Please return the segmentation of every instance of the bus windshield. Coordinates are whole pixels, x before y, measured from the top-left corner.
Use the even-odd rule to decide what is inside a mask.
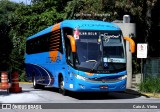
[[[122,35],[120,31],[79,31],[79,37],[80,38],[76,39],[77,51],[77,55],[78,61],[77,66],[81,68],[88,69],[89,71],[96,68],[97,70],[100,69],[104,69],[104,62],[107,62],[104,60],[108,60],[114,58],[119,59],[123,59],[124,57],[124,48],[122,40]],[[118,63],[113,61],[112,61],[112,63]]]

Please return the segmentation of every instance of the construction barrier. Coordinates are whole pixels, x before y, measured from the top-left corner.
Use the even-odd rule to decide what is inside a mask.
[[[8,77],[8,73],[6,72],[1,72],[1,80],[0,89],[5,90],[7,89],[8,90],[10,86],[9,87],[9,83],[8,80],[9,82]]]
[[[19,76],[18,72],[13,72],[11,75],[11,83],[12,81],[11,86],[9,89],[9,92],[13,93],[17,93],[22,92],[22,88],[20,87],[19,86]]]

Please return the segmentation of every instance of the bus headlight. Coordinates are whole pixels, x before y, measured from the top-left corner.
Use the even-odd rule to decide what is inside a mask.
[[[84,77],[76,74],[74,74],[75,77],[80,80],[84,80],[84,82],[87,78]]]
[[[127,78],[127,75],[125,75],[120,77],[117,79],[122,80]]]

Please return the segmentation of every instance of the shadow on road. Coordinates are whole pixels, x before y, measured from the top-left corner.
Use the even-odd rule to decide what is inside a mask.
[[[11,94],[6,91],[8,90],[0,90],[0,97],[1,95],[4,96],[9,96]]]
[[[24,89],[24,91],[22,88],[22,92],[16,93],[10,93],[9,91],[5,90],[0,90],[0,96],[8,96],[14,94],[28,93],[35,91],[42,91],[42,89],[27,89],[29,90]]]
[[[124,99],[132,99],[137,98],[143,96],[147,97],[148,99],[148,96],[144,95],[137,91],[129,89],[128,89],[124,92],[107,92],[109,93],[105,92],[81,92],[83,93],[79,92],[71,92],[67,91],[67,95],[66,96],[76,99],[81,100],[105,100],[109,99],[107,100]],[[29,93],[35,91],[48,91],[59,93],[57,88],[45,88],[37,89],[33,89],[32,85],[23,85],[22,92],[23,93]],[[8,96],[12,94],[13,93],[8,93],[5,91],[0,91],[0,96]]]
[[[66,97],[67,96],[80,100],[107,100],[107,99],[111,100],[114,99],[112,100],[117,99],[132,99],[137,98],[143,96],[148,97],[146,98],[150,98],[148,96],[144,95],[137,91],[129,89],[128,89],[124,92],[75,92],[67,91]],[[42,90],[46,90],[56,92],[58,93],[58,89],[56,88],[45,88]]]

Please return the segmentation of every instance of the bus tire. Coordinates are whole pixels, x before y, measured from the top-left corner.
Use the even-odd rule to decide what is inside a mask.
[[[33,77],[33,87],[34,89],[38,89],[39,87],[39,86],[36,81],[36,79],[37,78]]]
[[[60,77],[59,86],[59,93],[60,93],[65,96],[66,94],[66,90],[64,88],[64,80],[62,76]]]

